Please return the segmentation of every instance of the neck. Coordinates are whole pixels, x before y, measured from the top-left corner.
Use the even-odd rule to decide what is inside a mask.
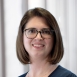
[[[29,77],[44,77],[42,76],[46,77],[43,75],[46,75],[47,72],[47,74],[52,72],[56,69],[57,65],[53,65],[46,61],[47,60],[43,60],[41,61],[32,62],[29,66],[30,66],[29,71]]]

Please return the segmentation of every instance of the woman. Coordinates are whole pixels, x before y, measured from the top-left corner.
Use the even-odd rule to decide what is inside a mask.
[[[21,62],[25,64],[29,64],[29,71],[26,73],[18,77],[77,77],[77,76],[68,70],[57,64],[61,61],[61,60],[63,56],[64,52],[62,39],[59,27],[57,23],[57,22],[52,14],[46,10],[42,8],[33,8],[35,9],[31,9],[26,12],[21,21],[19,28],[18,37],[17,35],[16,49],[18,58],[20,61]]]

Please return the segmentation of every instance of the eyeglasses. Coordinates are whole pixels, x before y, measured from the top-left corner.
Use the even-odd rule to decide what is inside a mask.
[[[27,38],[31,39],[35,38],[38,34],[39,32],[42,38],[47,38],[45,39],[50,38],[51,38],[54,32],[54,30],[50,30],[49,28],[44,28],[39,31],[35,28],[31,28],[23,30],[25,31],[25,34]]]

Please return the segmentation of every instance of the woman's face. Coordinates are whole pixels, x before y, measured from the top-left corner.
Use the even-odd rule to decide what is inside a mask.
[[[24,46],[30,57],[37,57],[35,58],[39,57],[42,58],[40,57],[46,58],[52,49],[54,41],[53,36],[50,37],[52,38],[46,38],[46,39],[41,37],[40,33],[38,33],[36,37],[32,39],[27,38],[25,34],[25,31],[23,35],[23,40]],[[39,17],[34,17],[30,19],[26,25],[25,29],[34,28],[35,28],[39,31],[44,28],[49,28],[47,24],[46,26],[45,20],[43,18]]]

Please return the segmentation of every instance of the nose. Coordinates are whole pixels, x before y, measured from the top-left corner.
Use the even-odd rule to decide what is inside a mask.
[[[40,31],[39,30],[35,38],[36,39],[43,39]]]

